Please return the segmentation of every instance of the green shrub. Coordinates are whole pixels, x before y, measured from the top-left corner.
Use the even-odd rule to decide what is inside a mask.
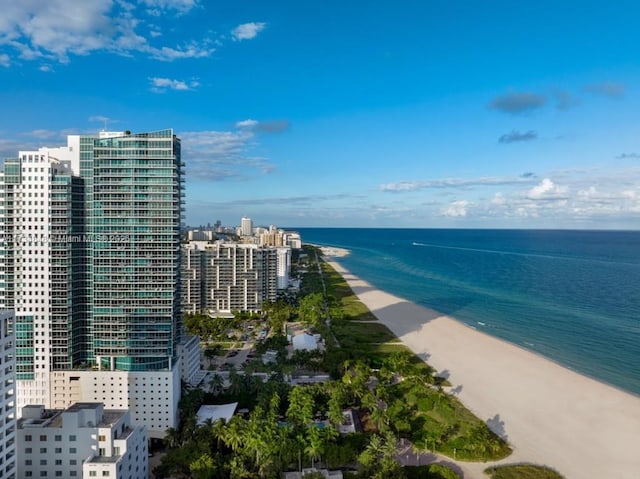
[[[507,465],[488,468],[484,471],[491,479],[563,479],[563,476],[549,467],[529,464],[518,464],[516,465]]]
[[[431,464],[424,466],[408,466],[404,468],[406,473],[407,479],[460,479],[457,473],[448,467],[440,464]]]

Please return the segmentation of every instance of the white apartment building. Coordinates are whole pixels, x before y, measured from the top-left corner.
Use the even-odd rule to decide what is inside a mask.
[[[293,249],[298,249],[302,248],[302,242],[300,234],[292,231],[287,231],[289,232],[284,232],[284,245],[288,246]]]
[[[277,294],[277,248],[263,247],[256,244],[219,242],[208,244],[201,242],[191,242],[183,247],[183,268],[182,275],[183,309],[188,312],[202,312],[214,316],[230,316],[236,311],[245,311],[256,312],[261,310],[264,301],[275,301]]]
[[[252,236],[253,234],[253,222],[251,218],[246,217],[242,217],[241,222],[241,236]]]
[[[57,409],[64,408],[76,402],[101,402],[109,409],[129,409],[133,426],[145,426],[150,438],[163,439],[168,428],[175,427],[178,422],[178,404],[181,392],[180,365],[178,361],[172,370],[162,371],[141,371],[137,372],[80,370],[51,372],[51,387],[52,407]]]
[[[287,248],[277,248],[277,289],[282,290],[287,288],[289,284],[289,275],[291,268],[291,248],[285,247]]]
[[[17,427],[15,381],[15,335],[11,328],[14,317],[13,311],[0,311],[0,441],[0,479],[15,479],[17,475],[17,458],[16,454],[17,434]]]
[[[54,235],[60,239],[71,236],[72,211],[71,206],[75,182],[74,177],[79,171],[79,156],[75,153],[79,148],[79,137],[70,137],[68,146],[56,148],[41,148],[35,151],[20,151],[18,161],[6,160],[0,183],[0,191],[3,195],[1,229],[8,241],[0,245],[0,264],[7,273],[2,289],[3,307],[14,308],[16,317],[17,345],[16,367],[18,384],[18,407],[30,403],[49,403],[48,377],[51,363],[68,364],[68,336],[59,334],[62,321],[67,324],[68,308],[56,301],[59,296],[74,297],[69,270],[72,252],[63,241],[50,241]]]
[[[31,405],[23,407],[22,416],[18,424],[18,442],[21,453],[18,464],[18,474],[19,478],[40,477],[79,478],[88,479],[94,477],[124,479],[145,479],[149,476],[148,465],[147,434],[143,427],[131,425],[128,410],[107,410],[102,403],[77,403],[63,410],[46,410],[42,405]]]

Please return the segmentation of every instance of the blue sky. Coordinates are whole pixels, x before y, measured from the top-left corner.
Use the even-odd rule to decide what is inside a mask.
[[[539,1],[535,2],[430,0],[382,1],[146,0],[142,1],[0,0],[0,156],[14,156],[18,149],[64,144],[66,133],[95,133],[101,129],[143,131],[173,128],[182,139],[187,172],[187,222],[194,225],[217,221],[234,226],[246,214],[258,224],[288,226],[452,227],[639,229],[640,225],[640,33],[640,7],[635,1]]]

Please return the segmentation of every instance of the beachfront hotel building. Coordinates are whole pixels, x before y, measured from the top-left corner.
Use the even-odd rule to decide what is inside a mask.
[[[162,437],[166,429],[175,425],[180,388],[179,348],[182,341],[180,278],[180,236],[183,215],[184,177],[180,141],[170,129],[149,133],[103,132],[97,137],[69,135],[66,146],[19,152],[17,158],[6,159],[0,177],[0,232],[6,241],[0,246],[0,307],[15,309],[17,396],[17,406],[42,403],[47,409],[69,407],[71,400],[104,402],[107,408],[131,407],[133,423],[148,425],[151,437]],[[149,422],[150,406],[162,418]],[[155,402],[148,398],[164,398]]]
[[[18,478],[41,477],[81,478],[106,477],[118,479],[146,479],[148,475],[148,462],[147,435],[144,427],[132,425],[128,410],[105,410],[103,403],[76,403],[63,410],[49,410],[40,405],[24,406],[18,425],[18,447],[21,452],[18,463]]]
[[[15,334],[13,330],[14,315],[13,311],[0,311],[0,441],[0,479],[15,479],[17,475],[17,422],[15,384]]]

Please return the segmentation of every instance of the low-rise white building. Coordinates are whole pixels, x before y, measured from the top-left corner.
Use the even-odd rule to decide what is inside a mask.
[[[317,350],[318,348],[317,340],[315,336],[306,333],[302,333],[293,337],[292,340],[293,349],[296,351],[303,350],[310,351]]]
[[[147,434],[143,427],[131,425],[130,416],[128,410],[105,410],[103,403],[77,403],[64,410],[45,410],[44,406],[34,405],[25,406],[22,410],[22,418],[18,423],[18,446],[21,453],[18,465],[18,478],[39,477],[81,478],[104,477],[120,479],[146,479],[148,475],[148,465]]]
[[[238,403],[233,403],[214,405],[202,405],[196,413],[197,425],[204,425],[209,420],[212,422],[222,419],[228,423],[235,413]]]
[[[54,371],[50,373],[52,406],[57,409],[63,409],[76,402],[103,402],[108,409],[127,409],[131,411],[131,424],[143,426],[147,429],[149,437],[160,439],[164,438],[167,429],[178,426],[178,408],[181,392],[181,364],[174,364],[172,370],[148,371],[124,371],[88,370]]]

